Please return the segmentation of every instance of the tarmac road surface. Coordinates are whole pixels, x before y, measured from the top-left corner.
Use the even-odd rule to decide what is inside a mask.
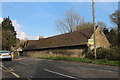
[[[0,62],[1,63],[0,67],[0,71],[2,71],[2,76],[3,80],[7,80],[7,78],[11,79],[12,80],[12,78],[15,78],[15,80],[18,78],[25,78],[25,80],[32,80],[36,78],[37,79],[44,79],[51,78],[57,80],[55,79],[59,79],[63,80],[66,79],[71,80],[69,79],[78,80],[87,80],[91,79],[91,80],[95,79],[104,80],[106,78],[110,78],[107,80],[119,80],[118,72],[118,67],[102,65],[100,65],[85,63],[72,62],[64,61],[60,61],[41,59],[36,59],[25,57],[20,57],[17,59],[12,60],[14,61],[4,61]]]

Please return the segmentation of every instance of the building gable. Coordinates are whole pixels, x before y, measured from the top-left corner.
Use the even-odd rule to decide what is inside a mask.
[[[97,27],[96,32],[95,30],[96,38],[96,47],[100,47],[109,48],[110,46],[110,44],[104,33],[100,27],[101,26]],[[94,39],[94,33],[91,37],[91,39]],[[91,45],[90,48],[93,49],[94,47],[94,45]]]

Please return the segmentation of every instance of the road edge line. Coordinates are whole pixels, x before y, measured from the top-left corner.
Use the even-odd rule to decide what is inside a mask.
[[[16,77],[18,78],[21,77],[17,74],[13,72],[9,72],[12,74]]]

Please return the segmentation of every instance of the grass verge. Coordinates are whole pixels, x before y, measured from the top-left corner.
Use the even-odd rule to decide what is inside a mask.
[[[105,59],[91,60],[92,59],[82,58],[68,57],[64,57],[58,56],[56,57],[39,57],[39,59],[44,59],[57,60],[61,60],[70,61],[79,62],[88,63],[101,64],[115,66],[120,66],[120,65],[119,61],[109,61]]]

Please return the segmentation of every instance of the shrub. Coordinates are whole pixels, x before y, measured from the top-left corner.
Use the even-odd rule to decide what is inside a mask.
[[[97,59],[104,59],[111,60],[115,61],[115,60],[119,61],[120,59],[120,49],[118,48],[113,48],[109,49],[103,48],[99,47],[101,48],[97,48],[96,51]],[[94,59],[94,50],[91,50],[91,52],[90,50],[86,56],[86,58],[93,59]]]
[[[85,57],[90,59],[94,59],[94,50],[89,50]]]
[[[105,48],[103,48],[99,47],[101,48],[97,48],[96,52],[97,56],[97,59],[106,59],[106,57],[110,52],[110,50]]]
[[[120,49],[118,48],[112,48],[111,50],[110,48],[110,53],[105,57],[109,60],[114,60],[115,62],[115,60],[119,61],[120,59]]]

